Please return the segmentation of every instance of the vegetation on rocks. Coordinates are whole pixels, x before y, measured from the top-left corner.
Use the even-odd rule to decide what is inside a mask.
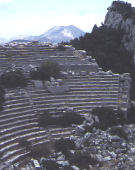
[[[79,150],[75,152],[74,155],[72,155],[69,159],[70,164],[73,164],[82,169],[85,169],[83,168],[88,169],[89,169],[89,165],[95,165],[99,163],[99,161],[90,155],[91,154],[85,151]]]
[[[21,70],[13,70],[15,71],[10,71],[3,73],[0,77],[0,82],[3,88],[11,88],[22,87],[26,87],[28,83],[28,80],[25,76]]]
[[[131,4],[126,2],[120,1],[113,1],[111,9],[111,11],[114,11],[119,13],[124,17],[122,18],[126,19],[132,16],[132,9]]]
[[[59,170],[59,166],[55,161],[51,160],[47,160],[43,159],[41,163],[42,167],[46,169],[47,170]]]
[[[98,27],[95,25],[91,33],[87,33],[82,37],[70,41],[70,44],[77,49],[82,49],[86,50],[87,54],[95,58],[99,66],[99,67],[103,68],[104,71],[106,71],[110,70],[115,73],[130,73],[131,75],[132,80],[131,84],[130,95],[131,99],[134,99],[135,97],[135,89],[134,91],[135,85],[135,68],[133,58],[133,54],[129,52],[126,50],[122,41],[124,34],[125,34],[123,30],[119,29],[118,30],[111,28],[106,27],[108,26],[103,25],[99,27]]]
[[[124,115],[122,111],[120,110],[114,110],[110,108],[103,107],[101,108],[96,108],[92,110],[92,115],[98,116],[99,121],[100,122],[96,124],[96,128],[97,127],[100,129],[105,130],[109,127],[119,125],[123,125],[126,121],[124,117]]]
[[[62,152],[64,154],[69,150],[74,150],[76,147],[74,141],[69,139],[65,139],[61,138],[61,139],[55,141],[55,148],[57,152]]]
[[[51,77],[57,78],[59,76],[60,72],[60,65],[59,67],[58,63],[50,61],[47,61],[43,63],[36,69],[38,70],[34,70],[30,72],[30,75],[31,79],[37,80],[41,80],[43,82],[46,80],[50,80],[50,76]]]
[[[54,125],[62,127],[68,127],[72,125],[73,124],[81,124],[83,122],[84,118],[75,112],[69,111],[71,112],[63,112],[63,113],[56,116],[57,115],[51,115],[51,113],[47,112],[42,113],[44,114],[40,114],[38,122],[39,124],[39,126],[44,127],[46,127],[50,125]]]
[[[104,25],[98,27],[95,25],[92,32],[91,33],[87,33],[83,36],[85,37],[80,37],[79,39],[75,39],[70,42],[75,48],[79,49],[83,49],[87,51],[88,55],[93,56],[96,60],[99,66],[100,67],[104,69],[102,70],[111,70],[116,73],[118,73],[131,72],[132,66],[133,68],[132,60],[134,60],[130,57],[133,56],[128,52],[126,50],[121,42],[124,34],[125,33],[121,30],[116,30],[108,27]]]

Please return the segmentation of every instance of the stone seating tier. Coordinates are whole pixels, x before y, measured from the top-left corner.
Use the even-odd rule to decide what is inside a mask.
[[[35,112],[34,114],[30,113],[32,114],[20,115],[22,116],[18,115],[17,117],[6,118],[0,121],[1,126],[3,124],[4,125],[11,122],[11,121],[14,122],[19,121],[17,120],[22,120],[32,118],[34,117],[35,119],[36,114],[35,116]]]
[[[51,114],[57,113],[56,111],[61,108],[68,106],[76,110],[83,115],[87,115],[89,111],[96,107],[109,106],[113,108],[118,108],[119,105],[127,105],[127,98],[120,99],[119,88],[119,74],[103,74],[103,71],[102,74],[96,73],[85,75],[78,76],[74,74],[74,75],[69,76],[66,82],[70,89],[70,91],[64,94],[60,95],[56,95],[48,93],[46,89],[37,89],[31,86],[27,88],[23,89],[23,93],[19,93],[19,91],[11,90],[5,92],[10,95],[6,98],[6,103],[3,110],[0,115],[0,131],[1,135],[0,142],[0,152],[4,152],[3,153],[2,161],[10,161],[16,163],[20,162],[28,156],[30,152],[25,152],[25,149],[20,147],[18,144],[18,139],[22,137],[32,142],[32,144],[36,146],[51,140],[62,137],[68,137],[72,134],[72,130],[70,129],[65,130],[60,128],[59,130],[54,127],[53,126],[52,130],[46,129],[40,129],[37,125],[37,115],[42,112],[46,110],[51,112]],[[25,61],[25,57],[28,56],[30,63],[39,62],[43,61],[45,57],[48,58],[47,53],[51,56],[51,52],[55,52],[48,49],[44,52],[42,49],[35,52],[29,50],[23,49],[18,56],[17,51],[11,51],[16,53],[13,58],[17,64],[21,66],[22,64],[29,63]],[[55,59],[62,62],[66,60],[66,57],[63,56],[61,52],[57,51],[56,54],[59,53],[59,57],[54,56],[49,58]],[[77,59],[72,56],[70,58],[69,52],[65,52],[65,55],[69,54],[69,61],[73,62]],[[36,57],[39,57],[37,62]],[[39,56],[37,53],[40,51]]]
[[[74,94],[72,95],[67,94],[63,95],[57,95],[57,99],[61,99],[65,98],[68,99],[66,98],[70,99],[74,99],[72,100],[77,99],[83,99],[81,98],[86,99],[90,99],[94,98],[92,99],[99,98],[117,98],[118,96],[118,94],[114,94],[116,93],[112,94],[97,94],[99,95],[95,94],[90,94],[92,95],[88,94],[82,95],[83,94],[77,95],[79,94],[75,95]],[[38,101],[51,100],[56,99],[56,95],[52,95],[49,93],[50,94],[46,96],[42,95],[44,96],[41,96],[37,94],[33,95],[35,94],[32,95],[33,99],[33,103],[34,101]]]
[[[32,109],[31,106],[26,106],[28,107],[24,106],[26,107],[21,107],[9,109],[7,108],[2,112],[6,113],[19,112],[23,111],[27,110],[25,111]]]
[[[18,116],[25,115],[27,114],[28,116],[29,114],[30,113],[32,108],[28,110],[23,110],[20,112],[21,111],[16,112],[12,112],[12,109],[11,112],[5,113],[4,110],[0,116],[0,120],[1,119],[0,121],[3,121],[4,119]]]
[[[3,123],[5,124],[0,125],[0,129],[4,129],[17,126],[23,124],[23,125],[28,123],[37,122],[37,118],[32,118],[26,119],[26,118],[23,120],[19,120],[15,122]]]
[[[30,141],[35,145],[37,145],[48,141],[49,138],[49,140],[53,139],[57,139],[55,138],[59,139],[62,135],[65,137],[70,137],[68,136],[72,134],[70,129],[66,129],[62,130],[60,129],[61,132],[60,132],[56,130],[58,129],[54,130],[54,133],[52,130],[51,134],[52,134],[51,136],[47,134],[43,133],[45,134],[41,134],[39,133],[40,135],[34,138],[34,137],[29,139],[29,141]],[[11,158],[15,155],[20,155],[20,150],[16,150],[16,151],[15,153],[13,149],[13,152],[8,153],[7,157],[4,158],[7,158],[3,160],[5,161],[10,158],[11,161]],[[14,143],[11,148],[17,145],[18,144]],[[25,137],[27,137],[26,135]]]

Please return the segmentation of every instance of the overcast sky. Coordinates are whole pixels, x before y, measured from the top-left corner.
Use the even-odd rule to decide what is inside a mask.
[[[54,26],[59,26],[74,25],[80,28],[85,31],[90,32],[94,24],[100,25],[104,20],[107,9],[111,4],[113,0],[0,0],[0,37],[10,37],[18,35],[38,35],[43,33],[49,29]],[[135,6],[135,0],[128,0],[126,1],[132,3],[132,6]]]

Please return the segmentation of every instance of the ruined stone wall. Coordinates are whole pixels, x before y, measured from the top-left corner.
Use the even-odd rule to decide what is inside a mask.
[[[126,112],[127,110],[130,106],[130,98],[129,94],[131,83],[131,78],[129,73],[125,73],[121,75],[120,74],[119,81],[119,105],[122,110]]]

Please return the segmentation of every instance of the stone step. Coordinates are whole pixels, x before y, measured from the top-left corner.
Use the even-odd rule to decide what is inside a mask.
[[[15,107],[19,108],[29,106],[29,102],[25,103],[14,103],[6,104],[8,103],[4,104],[3,109],[8,109],[17,108]]]
[[[98,88],[100,87],[96,87],[84,88],[80,88],[82,87],[78,88],[76,87],[69,90],[74,91],[85,91],[85,90],[89,91],[93,90],[91,91],[117,91],[120,89],[117,87],[110,87],[106,88],[102,87]]]
[[[93,86],[92,85],[94,86],[97,85],[102,85],[100,86],[105,85],[119,85],[119,82],[117,81],[84,81],[86,82],[82,81],[78,81],[80,82],[73,81],[69,82],[67,80],[66,84],[70,86],[77,85],[77,86],[80,85],[86,86],[89,85]]]
[[[110,84],[106,85],[107,84],[102,85],[98,84],[94,85],[89,85],[91,84],[87,85],[69,85],[69,86],[70,89],[81,88],[85,89],[88,88],[92,89],[90,88],[96,89],[97,88],[101,89],[102,88],[107,88],[105,89],[110,88],[119,88],[119,84],[114,85],[116,84],[112,84],[108,85]]]
[[[85,106],[90,105],[88,106],[95,104],[96,105],[100,105],[104,103],[105,104],[118,104],[118,102],[116,101],[98,101],[92,102],[94,101],[84,102],[79,102],[81,103],[77,102],[75,103],[71,102],[73,103],[65,102],[64,101],[60,103],[60,102],[55,101],[56,102],[52,103],[47,104],[49,103],[44,103],[42,106],[41,104],[37,107],[41,107],[39,108],[43,107],[41,106],[46,107],[44,106],[49,107],[64,106],[64,105],[68,106],[67,105],[70,107],[75,106],[83,106],[87,105]]]
[[[1,140],[2,138],[3,137],[7,134],[9,134],[13,132],[13,133],[22,129],[34,127],[35,125],[35,127],[39,125],[38,124],[37,122],[33,122],[31,123],[27,123],[22,125],[18,125],[13,127],[2,129],[0,130],[1,136]]]
[[[10,104],[8,105],[13,104],[11,105],[15,104],[19,104],[29,102],[29,98],[25,98],[23,99],[9,99],[8,101],[8,98],[5,102],[5,105],[7,105]]]
[[[50,99],[46,100],[34,101],[34,102],[37,106],[37,104],[40,105],[38,104],[43,104],[47,105],[45,104],[60,103],[66,103],[64,104],[69,103],[77,103],[81,102],[82,104],[88,102],[92,103],[97,102],[111,102],[109,101],[114,102],[118,101],[118,98],[88,98],[74,99],[65,98],[61,99],[57,98],[59,99],[55,98],[57,99]]]
[[[5,141],[1,143],[2,148],[1,148],[0,152],[4,152],[10,148],[16,147],[17,144],[18,146],[18,141],[20,138],[24,138],[28,140],[29,140],[34,143],[34,139],[38,138],[39,137],[47,135],[51,133],[53,134],[57,132],[64,132],[74,129],[72,128],[51,128],[53,129],[48,128],[50,129],[46,128],[47,129],[42,128],[42,130],[38,129],[32,132],[28,132],[27,134],[19,135],[21,136],[12,137],[12,139],[6,140]]]
[[[72,107],[73,109],[80,110],[81,113],[81,110],[85,110],[88,109],[86,110],[91,111],[93,108],[98,107],[117,107],[118,105],[117,101],[116,103],[104,103],[106,104],[102,103],[96,103],[89,105],[91,104],[83,105],[85,104],[81,105],[77,104],[79,105],[75,104],[76,105],[71,104],[73,105],[67,104],[61,104],[47,105],[49,106],[44,105],[40,105],[38,110],[41,112],[46,111],[50,111],[48,112],[57,110],[57,108],[61,108],[65,107],[63,108],[68,107]]]
[[[117,95],[118,93],[117,89],[116,91],[92,91],[88,90],[84,91],[71,91],[67,92],[64,94],[57,94],[55,95],[51,93],[46,91],[46,90],[39,91],[37,90],[33,90],[32,92],[32,89],[29,93],[31,96],[33,98],[37,96],[40,97],[38,96],[42,97],[47,96],[47,97],[52,96],[56,96],[54,97],[58,96],[56,97],[61,96],[65,96],[74,95],[72,96],[77,95],[90,95],[94,96],[92,95],[98,95],[96,94],[101,95],[113,95],[113,94]]]
[[[15,122],[19,120],[25,120],[23,119],[34,118],[38,116],[34,113],[33,114],[31,113],[28,114],[24,115],[19,116],[21,115],[19,115],[15,117],[8,118],[0,120],[0,124],[3,125],[8,123],[12,121],[13,122]]]
[[[6,125],[6,123],[2,125],[0,125],[0,129],[4,129],[17,126],[20,125],[28,123],[36,122],[37,120],[37,118],[32,118],[28,119],[20,120],[19,121],[7,123]]]
[[[12,138],[12,137],[17,136],[19,137],[21,135],[28,134],[26,133],[32,132],[40,129],[38,128],[40,127],[34,127],[28,128],[30,127],[25,127],[25,129],[23,129],[13,132],[9,134],[3,135],[1,138],[1,142],[4,141],[5,141]]]
[[[16,114],[18,116],[25,115],[31,113],[31,110],[33,109],[28,109],[30,110],[26,110],[19,112],[10,112],[10,113],[2,111],[0,115],[0,119],[3,120],[1,119],[5,119],[8,118],[6,117],[11,118],[15,116],[16,118]]]
[[[28,107],[24,106],[26,107],[21,107],[9,109],[7,108],[2,111],[2,113],[7,113],[16,112],[21,111],[19,112],[32,109],[32,106],[26,106]]]
[[[61,132],[55,131],[54,130],[53,134],[48,135],[50,136],[46,135],[42,135],[35,138],[30,138],[29,141],[30,141],[34,144],[32,145],[39,145],[42,141],[42,143],[52,139],[60,138],[61,136],[65,137],[69,137],[72,133],[72,132],[66,130],[65,132],[61,130]],[[23,148],[21,149],[17,149],[19,148],[18,146],[20,145],[10,145],[14,147],[16,146],[16,152],[15,150],[14,152],[15,148],[8,148],[7,152],[5,153],[3,158],[1,159],[5,161],[8,159],[8,160],[15,155],[18,155],[16,154],[20,155],[20,151],[24,150]],[[10,153],[9,151],[10,149]]]
[[[116,94],[109,94],[111,95],[107,94],[103,94],[99,95],[95,94],[91,95],[87,94],[83,95],[73,95],[75,94],[71,95],[66,94],[62,95],[52,95],[54,94],[50,95],[48,97],[48,95],[44,97],[43,95],[43,97],[38,95],[32,95],[32,100],[35,101],[50,100],[55,99],[53,100],[60,99],[74,99],[72,100],[81,99],[93,99],[100,98],[104,98],[108,99],[111,98],[115,99],[113,98],[118,98],[118,95]]]

